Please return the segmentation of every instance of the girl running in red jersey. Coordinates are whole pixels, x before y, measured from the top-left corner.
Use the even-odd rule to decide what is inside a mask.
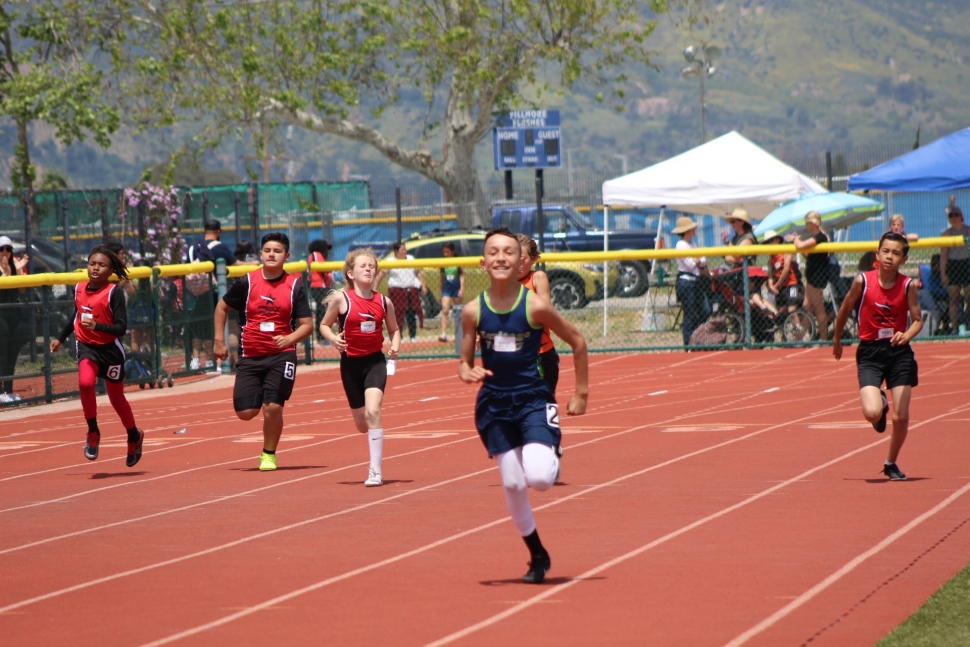
[[[124,292],[116,285],[108,281],[113,272],[120,279],[127,279],[126,265],[104,245],[99,245],[89,253],[87,270],[88,280],[78,283],[75,288],[75,314],[50,346],[51,353],[56,352],[66,341],[71,332],[75,333],[79,389],[83,413],[88,425],[87,440],[84,450],[85,458],[96,460],[99,453],[100,431],[96,420],[97,408],[95,390],[96,378],[104,378],[110,402],[127,431],[128,439],[126,465],[131,468],[138,463],[142,455],[144,432],[137,427],[131,408],[124,394],[124,374],[125,354],[119,338],[125,335],[127,328],[127,312]]]
[[[348,287],[328,296],[327,301],[335,305],[328,308],[320,327],[320,334],[341,352],[341,377],[357,429],[368,434],[370,461],[368,477],[364,484],[368,487],[381,486],[383,482],[382,469],[383,440],[384,432],[381,417],[381,408],[388,371],[388,364],[382,351],[384,341],[383,328],[386,324],[391,341],[388,357],[392,362],[397,359],[401,339],[393,304],[383,295],[373,290],[378,271],[378,259],[372,249],[356,249],[348,254],[343,270]],[[340,333],[335,335],[331,327],[339,320]]]
[[[255,418],[262,410],[264,443],[259,466],[260,472],[277,470],[276,452],[283,428],[283,408],[294,387],[297,360],[296,345],[312,334],[313,323],[305,285],[300,275],[287,273],[283,265],[289,257],[289,237],[279,232],[271,232],[261,238],[260,257],[263,265],[236,281],[217,305],[214,318],[215,336],[214,355],[220,362],[229,356],[225,341],[225,330],[229,309],[235,309],[239,312],[240,344],[233,395],[233,406],[238,418],[247,421]],[[299,323],[294,331],[292,321]]]
[[[839,311],[834,332],[833,354],[838,361],[842,356],[841,336],[849,314],[861,300],[858,316],[860,341],[856,356],[863,414],[879,434],[887,427],[888,401],[881,387],[884,380],[893,395],[893,427],[888,456],[882,471],[891,480],[907,480],[897,466],[896,460],[908,433],[909,409],[912,388],[918,385],[918,367],[909,342],[922,330],[921,308],[918,303],[916,282],[898,272],[898,268],[907,260],[909,248],[908,240],[901,233],[887,232],[880,239],[877,253],[878,269],[858,274]],[[912,322],[907,328],[907,313]]]

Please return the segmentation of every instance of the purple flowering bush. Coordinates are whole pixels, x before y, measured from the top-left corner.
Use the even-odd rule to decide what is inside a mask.
[[[124,200],[121,217],[129,216],[133,221],[135,232],[139,231],[137,220],[139,216],[139,206],[143,204],[145,220],[143,224],[144,238],[143,243],[145,264],[157,265],[178,263],[182,262],[184,242],[179,232],[179,220],[182,214],[179,192],[175,187],[161,187],[142,182],[136,186],[124,189]]]

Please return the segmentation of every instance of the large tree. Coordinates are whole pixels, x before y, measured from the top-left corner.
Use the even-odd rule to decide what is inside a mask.
[[[602,88],[607,96],[622,96],[624,79],[619,70],[630,61],[650,64],[644,42],[655,26],[644,14],[666,12],[667,0],[652,0],[646,5],[635,0],[397,0],[393,2],[345,0],[263,0],[255,3],[232,0],[142,0],[145,36],[138,40],[149,49],[131,65],[139,74],[131,86],[142,103],[144,124],[170,123],[191,114],[210,119],[211,133],[221,133],[234,124],[249,123],[258,141],[268,121],[289,124],[366,143],[397,164],[421,174],[443,187],[458,206],[461,225],[477,224],[486,214],[475,159],[475,145],[489,132],[496,113],[524,105],[523,91],[534,97],[550,91],[567,91],[581,81]],[[426,114],[409,131],[421,133],[414,147],[379,125],[387,110],[416,89],[427,104]]]
[[[9,118],[17,130],[17,139],[11,173],[11,182],[15,190],[34,189],[36,174],[30,155],[29,126],[36,121],[44,122],[53,127],[58,141],[66,145],[90,136],[103,147],[110,146],[110,136],[120,125],[120,113],[109,97],[107,76],[103,72],[106,62],[99,67],[98,55],[105,54],[105,62],[124,41],[124,21],[118,7],[92,0],[2,0],[0,4],[0,116]],[[28,202],[33,229],[37,228],[38,213],[35,201],[31,198]]]

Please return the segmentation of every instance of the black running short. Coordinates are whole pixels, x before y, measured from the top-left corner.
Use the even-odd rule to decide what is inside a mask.
[[[529,443],[539,443],[554,447],[561,444],[561,433],[559,419],[559,407],[545,382],[538,386],[516,391],[501,391],[482,386],[476,399],[475,416],[477,430],[490,458]]]
[[[970,286],[970,259],[956,259],[952,260],[948,260],[946,266],[946,272],[949,285],[954,286]]]
[[[241,358],[236,365],[236,374],[233,395],[233,405],[236,412],[260,408],[264,403],[274,403],[282,405],[290,398],[294,386],[297,358],[295,350],[275,354]]]
[[[351,410],[365,407],[365,391],[373,387],[384,391],[387,379],[386,364],[386,358],[381,351],[364,356],[354,356],[342,355],[340,363],[341,378]]]
[[[124,382],[124,375],[125,353],[120,341],[116,341],[109,344],[90,344],[82,342],[76,342],[76,355],[79,363],[82,359],[88,359],[94,362],[98,368],[98,377],[114,383]]]
[[[779,310],[790,306],[801,307],[804,301],[804,288],[802,284],[798,283],[793,285],[786,286],[779,288],[779,292],[775,298],[775,305]]]
[[[887,388],[891,389],[897,386],[918,386],[918,368],[912,348],[909,344],[897,346],[892,346],[889,339],[878,341],[861,341],[857,350],[856,359],[860,387],[871,386],[881,388],[884,380]]]

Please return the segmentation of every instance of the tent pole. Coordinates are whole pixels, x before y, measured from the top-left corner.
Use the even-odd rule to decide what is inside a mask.
[[[606,337],[608,333],[608,306],[607,304],[609,291],[608,274],[608,262],[604,259],[603,266],[603,337]],[[609,250],[608,240],[609,232],[608,234],[610,207],[604,204],[604,220],[603,251],[606,252]]]

